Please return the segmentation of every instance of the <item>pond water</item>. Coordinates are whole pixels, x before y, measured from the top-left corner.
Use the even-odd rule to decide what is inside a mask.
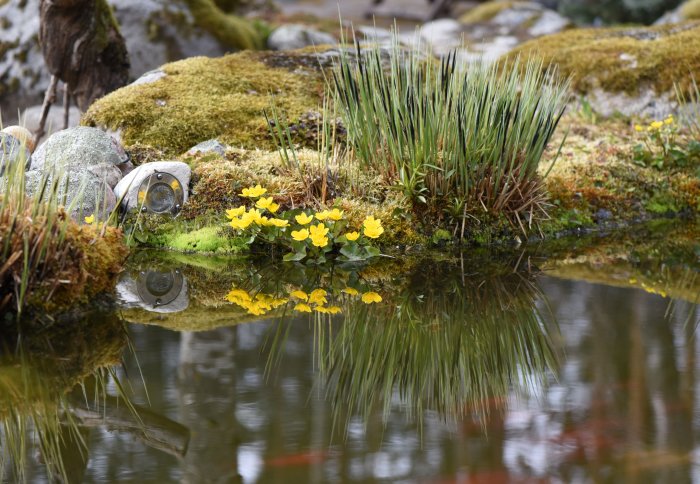
[[[34,344],[24,341],[5,353],[0,371],[0,435],[6,455],[5,480],[17,480],[12,462],[21,464],[28,482],[48,482],[47,465],[73,482],[477,482],[700,482],[700,403],[697,398],[699,347],[697,340],[700,252],[696,228],[671,223],[660,229],[642,230],[634,237],[599,237],[564,241],[526,249],[409,256],[368,265],[321,268],[146,252],[134,254],[117,288],[118,303],[96,302],[94,311],[56,336],[46,329]]]

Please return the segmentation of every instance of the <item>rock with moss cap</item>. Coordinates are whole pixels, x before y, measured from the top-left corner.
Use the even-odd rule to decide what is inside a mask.
[[[94,104],[83,117],[82,124],[120,132],[122,142],[127,146],[137,143],[162,150],[166,156],[180,154],[198,143],[215,138],[225,144],[250,148],[274,146],[263,112],[269,109],[273,100],[278,108],[291,122],[318,105],[323,88],[323,77],[320,71],[318,54],[301,50],[287,53],[245,52],[214,58],[197,57],[165,65],[160,70],[165,74],[149,82],[135,83],[106,96]]]
[[[684,92],[690,88],[693,73],[700,72],[700,21],[675,25],[652,27],[621,27],[594,29],[574,29],[529,41],[517,48],[508,55],[508,59],[534,57],[541,57],[546,65],[551,64],[557,67],[560,75],[571,78],[574,91],[586,97],[594,110],[604,115],[611,115],[617,112],[627,115],[647,115],[661,118],[676,109],[674,83]]]
[[[687,20],[700,20],[700,0],[689,0],[674,9],[667,12],[655,22],[655,25],[662,25],[681,22]]]

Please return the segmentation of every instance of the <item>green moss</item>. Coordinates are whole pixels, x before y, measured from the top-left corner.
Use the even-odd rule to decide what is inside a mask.
[[[472,23],[487,22],[493,18],[502,11],[506,9],[511,8],[520,4],[527,4],[527,2],[505,1],[494,0],[479,5],[471,9],[461,16],[459,18],[459,22],[467,24]]]
[[[691,20],[700,19],[700,0],[689,0],[682,5],[681,10],[681,15],[684,19]]]
[[[691,74],[700,72],[700,22],[654,27],[621,27],[598,29],[575,29],[535,39],[525,43],[507,55],[507,59],[536,56],[543,58],[546,64],[557,65],[561,76],[570,76],[575,90],[583,94],[601,87],[604,91],[637,94],[641,88],[651,87],[658,93],[673,92],[674,83],[678,83],[686,91],[690,86]]]
[[[225,232],[222,226],[210,226],[186,233],[174,234],[170,236],[167,242],[167,247],[184,252],[229,253],[236,253],[242,250],[241,244],[236,244],[237,240],[232,238],[230,233]]]
[[[202,141],[215,138],[234,146],[253,147],[274,147],[262,112],[270,107],[272,93],[278,106],[291,121],[318,105],[323,83],[322,77],[317,70],[302,68],[296,73],[288,69],[271,67],[262,61],[262,55],[252,52],[244,52],[213,59],[198,57],[163,65],[162,70],[168,75],[154,83],[126,86],[95,102],[83,117],[82,125],[101,126],[122,131],[122,139],[127,147],[137,143],[161,150],[167,155],[178,154]],[[288,54],[289,61],[294,63],[294,54]]]
[[[259,49],[263,47],[266,33],[258,31],[254,23],[238,16],[226,13],[212,0],[184,0],[194,18],[196,24],[210,33],[225,46],[237,49]]]

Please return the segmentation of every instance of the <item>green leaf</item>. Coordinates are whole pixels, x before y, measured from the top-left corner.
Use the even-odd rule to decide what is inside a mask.
[[[299,261],[303,260],[306,256],[306,247],[304,246],[301,251],[287,253],[283,258],[284,261]]]

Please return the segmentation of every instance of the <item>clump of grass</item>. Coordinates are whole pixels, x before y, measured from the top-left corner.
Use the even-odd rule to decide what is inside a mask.
[[[0,180],[0,313],[14,313],[20,318],[26,306],[33,301],[40,301],[45,308],[49,308],[56,293],[61,292],[71,303],[80,300],[83,292],[91,293],[106,289],[110,274],[115,276],[119,264],[125,256],[125,250],[118,231],[103,224],[81,225],[70,217],[70,213],[80,213],[83,193],[73,194],[71,203],[66,203],[66,177],[57,170],[45,173],[33,197],[28,197],[24,169],[24,161],[20,161],[9,166]]]
[[[377,47],[361,50],[358,43],[356,56],[343,51],[333,72],[332,82],[347,131],[348,142],[362,167],[380,172],[388,182],[397,184],[419,213],[426,212],[449,222],[464,224],[464,220],[484,212],[506,216],[509,221],[526,231],[538,217],[546,216],[545,207],[546,194],[537,169],[543,153],[557,126],[568,101],[568,81],[561,81],[538,60],[516,61],[506,67],[495,64],[477,63],[466,66],[459,64],[454,54],[439,60],[425,57],[416,50],[404,51],[395,43],[388,53]]]

